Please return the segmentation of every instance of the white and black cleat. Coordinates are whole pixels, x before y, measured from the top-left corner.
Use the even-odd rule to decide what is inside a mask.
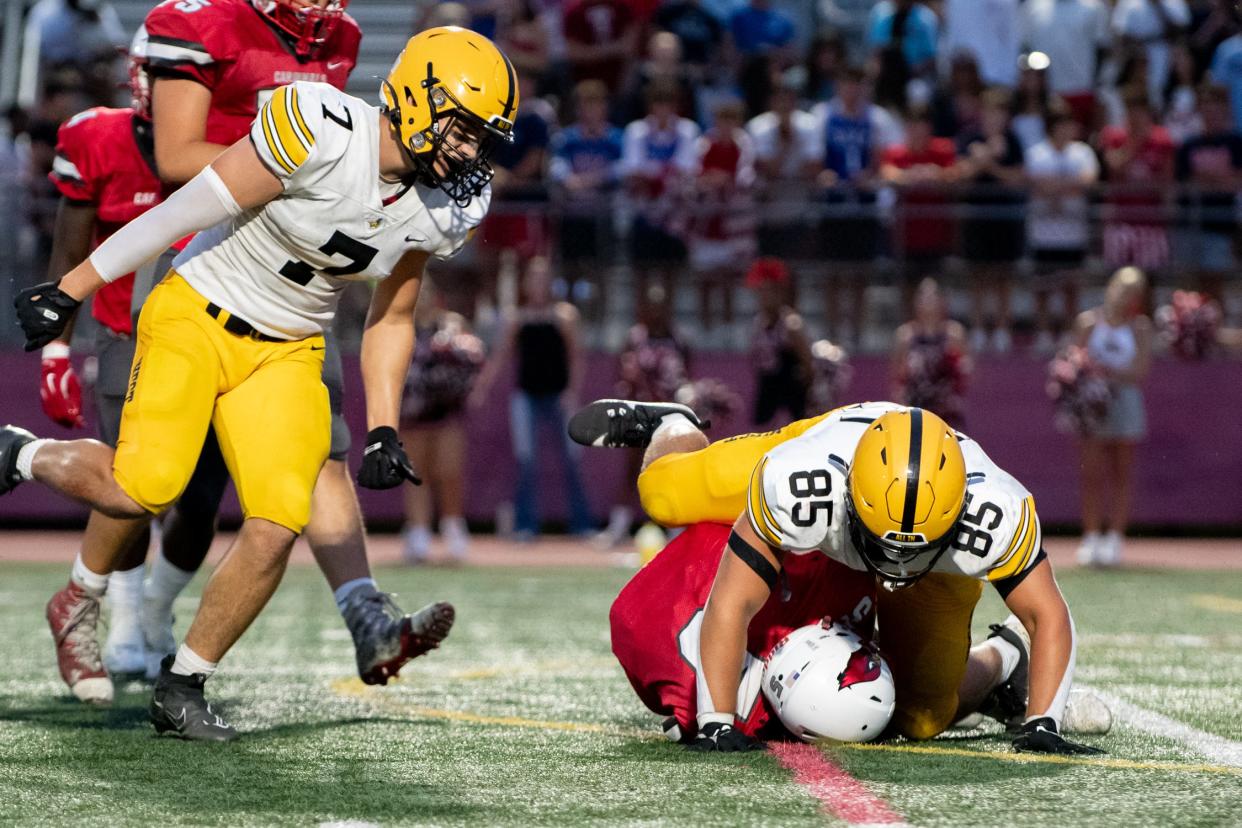
[[[211,708],[205,699],[203,689],[207,677],[199,673],[187,676],[171,673],[174,656],[168,656],[162,661],[160,673],[156,681],[149,711],[149,717],[157,733],[194,741],[229,742],[238,738],[238,732]]]
[[[614,399],[603,399],[588,404],[573,415],[568,424],[568,431],[572,440],[585,446],[616,448],[627,447],[646,447],[663,418],[672,414],[680,414],[699,429],[707,429],[710,424],[702,420],[687,406],[674,403],[652,403]]]
[[[34,434],[22,428],[12,425],[6,425],[0,428],[0,495],[4,495],[16,488],[23,480],[17,470],[17,456],[22,447],[36,439]]]

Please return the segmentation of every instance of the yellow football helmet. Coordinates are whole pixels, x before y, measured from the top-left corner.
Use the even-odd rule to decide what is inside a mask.
[[[908,586],[928,572],[955,540],[966,497],[965,461],[955,433],[939,416],[920,408],[911,408],[882,414],[868,428],[857,445],[848,478],[846,505],[851,539],[868,567],[892,587]]]
[[[402,147],[410,154],[420,175],[427,183],[441,188],[462,207],[479,194],[495,174],[487,158],[499,142],[511,142],[519,100],[517,78],[511,63],[490,40],[472,31],[452,26],[424,30],[409,40],[381,86],[382,105],[397,132]],[[474,148],[473,153],[462,152],[463,143]]]

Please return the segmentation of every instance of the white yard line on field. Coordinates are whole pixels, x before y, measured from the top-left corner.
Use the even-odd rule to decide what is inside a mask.
[[[1219,764],[1242,769],[1242,743],[1212,734],[1130,703],[1112,694],[1092,688],[1111,708],[1115,716],[1131,726],[1152,735],[1169,738],[1179,742],[1189,749],[1206,757]]]

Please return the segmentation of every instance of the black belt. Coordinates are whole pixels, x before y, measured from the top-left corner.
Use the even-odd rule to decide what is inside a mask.
[[[283,342],[288,341],[283,339],[264,334],[256,329],[251,324],[221,308],[213,303],[208,303],[206,310],[210,316],[220,322],[225,330],[235,335],[242,336],[265,342]]]

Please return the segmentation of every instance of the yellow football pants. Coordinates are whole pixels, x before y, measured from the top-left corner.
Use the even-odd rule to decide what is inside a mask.
[[[232,334],[206,312],[208,301],[172,271],[146,300],[136,329],[137,342],[113,466],[114,479],[129,496],[154,515],[162,512],[178,499],[193,472],[209,426],[213,425],[246,518],[259,517],[300,533],[309,519],[311,492],[329,450],[331,428],[328,395],[321,378],[324,342],[321,336],[290,342],[269,342]]]
[[[970,621],[983,589],[981,580],[934,572],[910,587],[892,592],[879,590],[878,610],[880,645],[895,677],[897,707],[893,720],[900,733],[912,739],[930,739],[950,726],[958,706],[957,690],[964,676],[970,643]],[[766,452],[785,441],[801,435],[829,414],[790,423],[782,429],[720,440],[697,452],[668,454],[652,462],[639,476],[638,487],[642,505],[653,520],[666,526],[683,526],[698,522],[733,523],[746,510],[748,484],[754,467]]]

